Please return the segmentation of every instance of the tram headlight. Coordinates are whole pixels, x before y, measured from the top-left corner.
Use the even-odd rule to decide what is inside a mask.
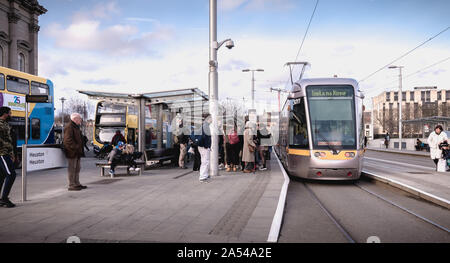
[[[355,153],[353,152],[346,152],[345,155],[345,157],[350,158],[351,158],[355,157]]]
[[[315,151],[314,156],[318,158],[322,158],[326,157],[326,153],[324,152],[316,152]]]

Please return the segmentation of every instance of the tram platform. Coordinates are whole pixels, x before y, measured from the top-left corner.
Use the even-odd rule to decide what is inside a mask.
[[[428,153],[415,153],[411,151],[382,150],[378,149],[374,150],[369,148],[366,154],[364,162],[363,175],[403,190],[414,196],[421,198],[440,206],[450,209],[450,172],[437,172],[435,166]]]
[[[408,155],[419,156],[425,156],[429,157],[430,155],[430,153],[425,151],[417,151],[407,150],[391,149],[379,148],[373,147],[369,147],[366,149],[373,151],[382,152],[395,153]]]
[[[207,183],[198,182],[198,173],[188,169],[183,169],[166,166],[155,169],[145,170],[141,176],[127,176],[125,171],[118,170],[115,178],[101,178],[93,158],[82,158],[81,183],[89,187],[84,190],[67,192],[67,169],[58,169],[28,173],[28,202],[20,202],[21,177],[18,175],[10,198],[18,207],[8,209],[0,207],[0,242],[49,242],[54,243],[65,242],[69,236],[78,236],[82,242],[225,242],[267,242],[277,208],[284,177],[276,159],[273,155],[268,164],[269,170],[249,174],[220,171],[220,176],[215,176]]]

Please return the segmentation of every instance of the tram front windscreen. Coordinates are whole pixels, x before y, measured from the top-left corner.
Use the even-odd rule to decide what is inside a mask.
[[[355,113],[354,90],[353,86],[345,85],[317,85],[306,87],[308,102],[311,128],[313,145],[313,149],[329,149],[333,150],[340,149],[356,149],[356,132]]]

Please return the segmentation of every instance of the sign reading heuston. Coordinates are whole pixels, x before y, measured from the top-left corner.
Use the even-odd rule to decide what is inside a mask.
[[[33,171],[52,168],[65,167],[67,166],[67,162],[62,149],[58,148],[47,148],[41,147],[43,148],[27,148],[27,171]]]
[[[11,94],[1,93],[0,96],[0,105],[2,106],[6,106],[16,111],[25,111],[25,96],[15,95]]]

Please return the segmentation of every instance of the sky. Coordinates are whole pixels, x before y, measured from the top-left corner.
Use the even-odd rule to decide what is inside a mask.
[[[269,91],[271,87],[285,89],[289,87],[289,70],[283,64],[294,61],[307,61],[311,64],[305,71],[305,78],[330,77],[336,76],[360,80],[360,88],[365,94],[365,104],[371,108],[371,98],[385,91],[398,89],[398,69],[383,69],[371,76],[376,71],[439,33],[444,32],[393,64],[403,67],[403,90],[411,90],[417,86],[436,86],[440,89],[450,89],[450,0],[319,0],[302,48],[299,53],[300,47],[317,0],[218,0],[217,41],[232,38],[236,46],[230,50],[224,47],[218,49],[219,100],[231,99],[249,102],[251,95],[251,74],[241,72],[247,68],[254,69],[261,68],[265,71],[255,73],[255,99],[262,105],[268,105],[274,110],[278,107],[277,94]],[[48,11],[39,17],[39,75],[51,79],[55,85],[56,107],[60,109],[59,97],[83,97],[76,90],[89,90],[115,92],[140,93],[198,87],[208,94],[209,28],[209,0],[39,0]],[[294,79],[298,78],[299,68],[294,68]]]

